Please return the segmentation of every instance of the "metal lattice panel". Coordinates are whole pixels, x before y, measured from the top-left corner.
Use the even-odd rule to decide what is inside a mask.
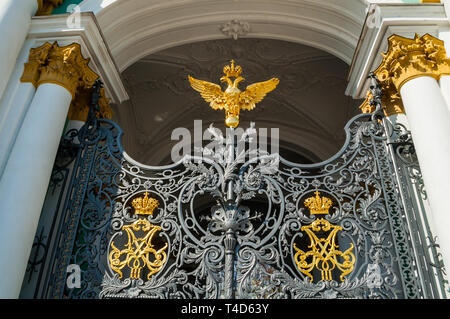
[[[419,298],[438,295],[439,289],[431,262],[437,262],[437,253],[419,245],[417,235],[410,232],[419,230],[417,204],[405,188],[410,178],[402,169],[416,163],[412,158],[406,167],[398,161],[406,144],[393,143],[393,135],[401,130],[375,114],[355,116],[346,126],[347,140],[341,151],[327,161],[311,165],[294,164],[278,156],[261,153],[256,149],[241,151],[217,132],[214,136],[222,147],[214,151],[203,149],[204,158],[187,156],[181,161],[165,167],[151,167],[135,162],[124,153],[120,144],[121,130],[113,121],[96,119],[92,110],[87,123],[78,133],[80,144],[55,251],[51,261],[46,297],[91,298]],[[82,272],[81,288],[65,288],[66,269],[69,264],[78,264]],[[253,127],[247,129],[242,138],[247,139],[255,132]],[[429,229],[422,230],[420,239],[429,236]],[[416,164],[415,173],[421,174]],[[230,153],[237,155],[231,161]]]

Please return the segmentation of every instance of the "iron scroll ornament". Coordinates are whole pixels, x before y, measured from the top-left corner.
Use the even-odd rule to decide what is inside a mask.
[[[67,211],[61,232],[64,236],[54,259],[54,272],[49,291],[53,297],[78,298],[421,298],[424,287],[414,274],[417,270],[417,264],[408,233],[408,226],[387,141],[394,130],[385,119],[364,113],[351,119],[346,126],[346,142],[337,154],[325,162],[309,165],[296,164],[285,160],[277,154],[264,154],[256,150],[239,151],[234,144],[227,143],[215,153],[202,158],[187,156],[172,165],[157,167],[139,164],[124,152],[120,143],[121,129],[111,120],[92,118],[79,132],[81,149],[72,189],[67,200]],[[333,206],[323,220],[340,228],[335,241],[342,247],[353,247],[354,267],[342,280],[321,280],[302,273],[295,263],[295,247],[305,247],[310,243],[301,228],[312,224],[318,218],[308,212],[304,202],[317,192],[331,199]],[[160,204],[145,220],[159,228],[153,239],[167,244],[165,261],[159,270],[149,276],[121,277],[111,266],[108,260],[112,247],[111,243],[123,234],[124,227],[135,223],[140,217],[133,214],[132,202],[147,193]],[[65,288],[64,267],[71,263],[80,265],[83,279],[80,289]],[[251,126],[242,137],[249,138],[255,131]],[[252,160],[239,161],[248,157],[249,152],[258,152]],[[228,160],[227,152],[235,152],[234,161]],[[216,138],[222,142],[226,139],[216,132]],[[255,201],[262,204],[255,209]]]

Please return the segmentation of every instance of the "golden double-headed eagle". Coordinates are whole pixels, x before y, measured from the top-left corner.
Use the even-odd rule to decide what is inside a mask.
[[[225,75],[219,79],[222,82],[227,82],[228,86],[224,92],[220,85],[205,81],[196,79],[188,75],[189,81],[193,89],[199,92],[204,99],[214,110],[225,109],[226,113],[226,118],[225,122],[228,127],[236,127],[239,123],[239,118],[240,110],[253,110],[258,102],[259,102],[270,92],[275,89],[280,79],[273,78],[264,82],[260,82],[252,84],[246,87],[246,90],[242,92],[238,87],[239,83],[245,80],[241,75],[243,69],[238,65],[235,66],[235,61],[231,59],[231,64],[224,67],[223,71]],[[235,78],[233,81],[231,77]]]

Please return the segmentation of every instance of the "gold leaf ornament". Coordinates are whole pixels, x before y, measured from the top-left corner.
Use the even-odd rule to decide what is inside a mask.
[[[153,241],[155,234],[162,229],[160,226],[151,224],[146,218],[141,218],[129,225],[123,225],[122,230],[127,234],[127,242],[122,249],[118,248],[113,240],[110,244],[111,249],[108,258],[111,269],[118,273],[121,279],[123,276],[123,269],[129,269],[130,273],[129,277],[132,279],[140,279],[142,275],[142,270],[147,269],[147,279],[150,280],[150,277],[160,271],[163,267],[167,259],[167,255],[166,251],[169,243],[165,243],[162,248],[155,248]],[[135,198],[131,203],[135,210],[135,214],[144,216],[153,214],[154,209],[159,206],[159,202],[155,198],[148,197],[149,193],[146,192],[144,197]]]
[[[296,243],[292,244],[295,251],[294,260],[300,272],[308,276],[311,282],[314,280],[312,273],[314,269],[319,270],[323,281],[329,281],[333,280],[332,271],[336,269],[340,270],[340,280],[344,282],[344,277],[353,271],[356,258],[352,251],[354,247],[352,243],[348,249],[343,252],[338,250],[339,246],[336,242],[336,237],[339,231],[342,231],[342,227],[334,225],[324,218],[318,218],[309,225],[301,227],[301,231],[305,232],[308,236],[310,243],[308,246],[309,250],[305,252],[297,247]],[[310,210],[310,215],[325,215],[329,214],[329,209],[332,205],[332,200],[324,196],[322,198],[317,190],[314,197],[307,198],[304,203]],[[328,234],[323,235],[324,232]]]
[[[240,82],[245,80],[241,75],[242,69],[239,65],[235,65],[235,61],[231,59],[231,64],[224,67],[223,71],[225,75],[219,79],[222,82],[226,82],[228,86],[224,92],[218,84],[196,79],[189,75],[188,79],[192,88],[200,93],[203,98],[210,106],[213,110],[225,110],[226,114],[225,124],[229,127],[237,127],[239,123],[240,110],[245,110],[249,111],[254,109],[257,103],[261,102],[268,93],[275,89],[279,82],[279,78],[273,78],[267,81],[255,83],[248,86],[245,91],[241,91],[238,86]],[[231,79],[233,76],[234,80]]]

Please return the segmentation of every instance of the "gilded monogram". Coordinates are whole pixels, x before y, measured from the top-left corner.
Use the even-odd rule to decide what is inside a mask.
[[[141,218],[130,225],[125,225],[121,228],[126,232],[129,241],[125,244],[125,248],[121,250],[116,247],[114,241],[111,242],[111,251],[109,255],[109,260],[111,268],[120,275],[120,279],[124,276],[122,271],[126,266],[130,271],[130,278],[135,279],[141,278],[143,268],[148,271],[147,280],[154,274],[160,271],[164,265],[167,259],[166,250],[168,246],[167,242],[161,249],[156,249],[152,242],[156,233],[161,230],[161,226],[153,225],[146,218]],[[153,210],[159,206],[158,200],[148,197],[147,191],[144,198],[140,197],[133,200],[132,204],[135,210],[135,214],[140,215],[153,215]]]
[[[332,275],[333,270],[338,269],[341,271],[340,280],[344,282],[344,277],[354,269],[355,257],[352,251],[354,247],[352,243],[344,253],[338,250],[339,246],[336,243],[336,236],[338,232],[342,230],[341,226],[334,225],[324,218],[318,218],[309,225],[300,227],[302,231],[306,232],[310,240],[309,251],[305,252],[298,248],[294,242],[293,248],[297,251],[294,257],[296,265],[301,272],[309,277],[311,282],[315,279],[311,273],[314,269],[318,269],[321,274],[321,280],[328,281],[333,280]],[[326,197],[320,197],[318,191],[315,192],[316,197],[311,197],[305,200],[305,206],[309,207],[311,215],[329,214],[329,209],[332,205],[332,201]],[[320,233],[329,233],[323,237],[317,234]]]

